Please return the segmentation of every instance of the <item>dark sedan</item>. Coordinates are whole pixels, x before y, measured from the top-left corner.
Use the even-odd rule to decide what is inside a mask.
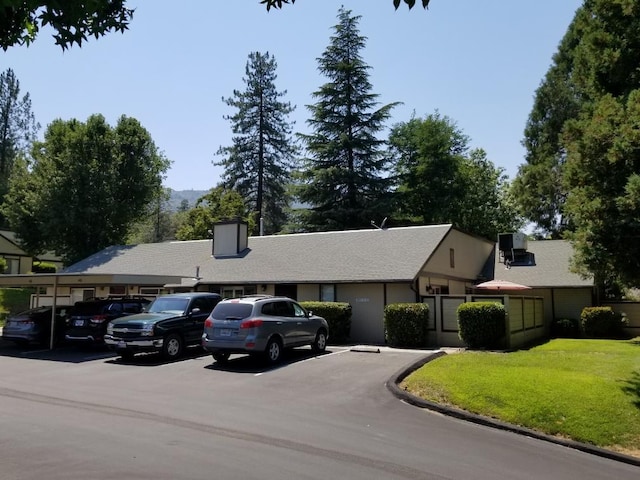
[[[49,345],[51,334],[52,306],[42,306],[33,309],[27,310],[11,316],[7,320],[2,333],[3,339],[12,341],[20,345],[26,345],[33,343],[44,345]],[[54,343],[58,343],[64,339],[65,319],[72,306],[66,305],[57,305],[56,309],[54,329]]]

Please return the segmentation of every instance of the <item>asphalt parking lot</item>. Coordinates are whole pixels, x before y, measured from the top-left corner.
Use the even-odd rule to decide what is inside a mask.
[[[250,356],[235,355],[223,366],[199,349],[190,349],[182,359],[168,363],[156,354],[139,355],[127,362],[105,349],[70,345],[54,350],[20,347],[0,341],[0,423],[0,460],[3,480],[34,478],[62,479],[73,478],[133,478],[142,479],[175,478],[206,479],[215,478],[272,479],[292,478],[409,479],[510,479],[553,478],[560,479],[637,478],[637,468],[523,436],[450,418],[409,405],[390,394],[385,382],[403,369],[432,352],[361,346],[331,346],[320,356],[305,347],[288,352],[283,363],[272,367]]]

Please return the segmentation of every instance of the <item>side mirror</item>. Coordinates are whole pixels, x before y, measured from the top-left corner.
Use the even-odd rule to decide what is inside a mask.
[[[196,315],[200,313],[201,311],[202,310],[198,307],[195,307],[191,310],[190,314],[192,315]]]

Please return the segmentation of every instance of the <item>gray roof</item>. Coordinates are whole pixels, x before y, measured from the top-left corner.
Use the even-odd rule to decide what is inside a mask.
[[[542,240],[538,241],[528,241],[527,250],[535,255],[535,266],[512,266],[507,269],[503,263],[499,263],[499,256],[496,250],[494,278],[513,282],[536,288],[549,287],[590,287],[594,285],[592,277],[586,279],[570,271],[570,260],[573,254],[573,249],[569,241],[562,240]]]
[[[212,240],[184,241],[109,247],[65,269],[64,273],[175,275],[195,278],[197,269],[203,282],[231,284],[262,283],[326,283],[382,281],[412,281],[451,229],[452,225],[440,225],[394,228],[383,230],[377,229],[249,237],[247,250],[237,257],[217,258],[212,257]]]

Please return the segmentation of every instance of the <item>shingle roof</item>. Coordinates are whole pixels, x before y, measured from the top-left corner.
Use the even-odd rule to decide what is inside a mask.
[[[581,276],[570,271],[570,260],[573,254],[573,249],[569,241],[559,240],[542,240],[538,241],[528,241],[527,250],[535,255],[535,266],[512,266],[507,269],[503,263],[499,263],[499,256],[496,251],[494,278],[513,282],[536,288],[549,287],[589,287],[595,285],[592,278],[583,279]]]
[[[376,229],[253,237],[248,239],[248,248],[241,256],[230,258],[213,258],[211,240],[171,242],[110,247],[65,269],[63,273],[178,275],[194,278],[197,266],[202,281],[217,283],[326,283],[381,281],[412,281],[423,266],[452,228],[449,224],[441,225],[395,228],[383,230]]]

